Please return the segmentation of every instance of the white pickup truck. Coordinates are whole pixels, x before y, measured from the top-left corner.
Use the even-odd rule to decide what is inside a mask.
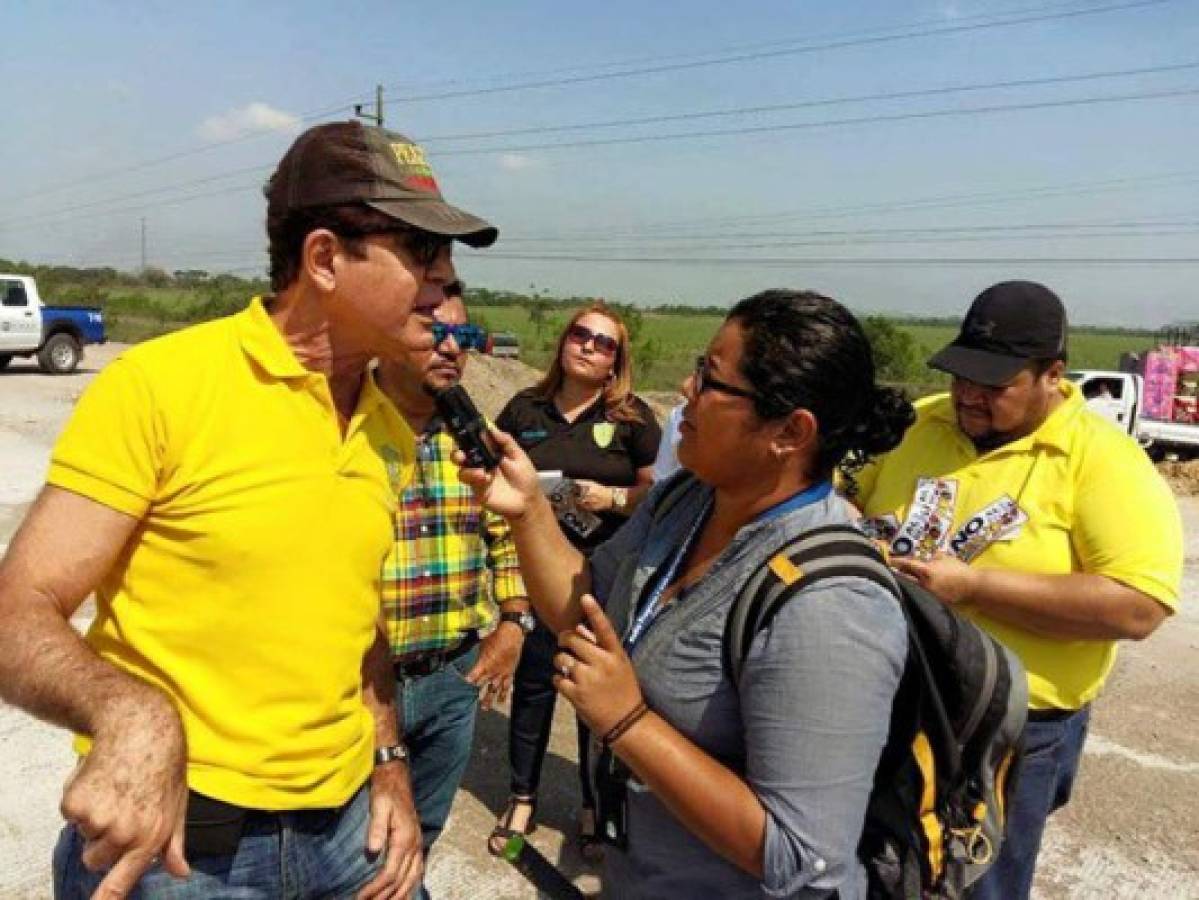
[[[1140,375],[1117,371],[1082,370],[1069,372],[1068,377],[1078,385],[1089,407],[1137,439],[1151,457],[1159,460],[1171,454],[1185,459],[1199,455],[1199,425],[1161,421],[1142,417],[1143,379]]]
[[[36,355],[41,370],[50,374],[66,374],[74,371],[82,358],[82,347],[87,344],[102,343],[106,340],[102,312],[96,307],[47,305],[42,302],[34,278],[27,276],[0,273],[0,370],[5,369],[14,357],[30,357]]]

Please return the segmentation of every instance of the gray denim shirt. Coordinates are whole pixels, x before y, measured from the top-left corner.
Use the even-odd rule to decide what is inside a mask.
[[[626,853],[607,847],[603,896],[625,898],[821,898],[837,889],[842,900],[865,897],[865,873],[855,857],[874,771],[888,730],[892,698],[902,673],[907,647],[905,624],[895,598],[870,581],[847,577],[828,580],[798,593],[753,642],[739,686],[722,669],[721,646],[726,616],[739,588],[786,541],[821,525],[851,521],[845,501],[832,494],[814,504],[744,526],[701,582],[664,609],[633,647],[632,658],[644,696],[652,709],[697,746],[742,775],[767,811],[762,881],[758,881],[703,844],[644,787],[634,782],[629,791],[629,847]],[[668,559],[701,514],[711,490],[693,481],[658,523],[652,515],[662,490],[660,485],[622,529],[594,552],[590,560],[593,592],[621,634],[627,634],[631,609],[655,571]]]

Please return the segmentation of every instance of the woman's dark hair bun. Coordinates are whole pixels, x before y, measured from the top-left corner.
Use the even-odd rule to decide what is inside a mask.
[[[906,395],[901,390],[887,386],[876,386],[869,409],[858,423],[855,445],[866,457],[877,456],[893,449],[899,444],[907,430],[915,420],[915,412]]]
[[[901,390],[877,384],[872,348],[858,320],[839,302],[815,292],[771,289],[736,303],[728,318],[741,324],[745,342],[740,365],[741,373],[755,389],[755,411],[764,419],[778,418],[801,406],[813,412],[819,425],[820,446],[813,463],[815,476],[828,477],[836,468],[844,475],[846,491],[854,491],[853,476],[872,457],[895,448],[915,418],[913,408]]]

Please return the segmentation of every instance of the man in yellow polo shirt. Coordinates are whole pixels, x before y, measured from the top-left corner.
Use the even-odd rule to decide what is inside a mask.
[[[401,136],[352,122],[315,127],[297,138],[265,188],[273,297],[254,300],[246,311],[135,346],[107,367],[85,392],[53,451],[46,485],[0,564],[0,696],[74,732],[82,759],[66,786],[61,807],[67,823],[54,854],[55,897],[254,897],[407,896],[421,876],[420,834],[394,711],[390,653],[377,628],[381,563],[391,544],[395,494],[411,476],[413,434],[366,374],[369,360],[432,341],[432,316],[453,276],[451,241],[489,246],[496,229],[444,202],[420,149]],[[94,590],[97,615],[84,641],[72,630],[69,618]]]
[[[1001,856],[970,895],[983,900],[1018,900],[1029,895],[1046,818],[1067,802],[1084,744],[1090,708],[1112,667],[1118,639],[1144,639],[1177,607],[1183,552],[1181,521],[1172,494],[1135,442],[1086,408],[1077,388],[1064,378],[1067,326],[1064,305],[1051,290],[1032,282],[1004,282],[987,289],[974,301],[955,340],[929,361],[931,366],[953,375],[952,392],[917,403],[917,420],[898,447],[859,473],[855,500],[864,513],[866,528],[889,544],[894,564],[1017,652],[1028,672],[1031,706],[1024,759]]]

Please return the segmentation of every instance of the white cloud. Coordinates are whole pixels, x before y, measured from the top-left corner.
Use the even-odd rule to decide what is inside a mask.
[[[516,171],[528,169],[536,166],[537,162],[533,157],[524,154],[516,153],[505,153],[500,156],[499,161],[500,167],[509,171]]]
[[[291,134],[300,130],[301,122],[298,116],[271,107],[265,103],[253,102],[242,108],[233,110],[221,115],[209,117],[202,122],[198,129],[199,136],[207,140],[218,141],[231,140],[252,132],[273,131]]]

